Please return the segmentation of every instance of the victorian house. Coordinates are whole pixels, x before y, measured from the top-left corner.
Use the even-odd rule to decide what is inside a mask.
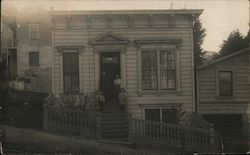
[[[198,146],[204,149],[210,149],[215,146],[215,139],[211,140],[209,135],[214,134],[210,127],[203,129],[199,128],[195,129],[191,128],[185,129],[181,126],[170,126],[173,124],[177,124],[180,112],[191,113],[195,112],[195,91],[193,51],[193,25],[194,21],[202,12],[202,10],[125,10],[93,11],[50,11],[51,21],[52,47],[52,95],[48,97],[44,106],[44,129],[49,131],[58,130],[77,132],[88,136],[93,135],[99,138],[109,139],[116,138],[129,138],[137,136],[136,139],[141,138],[164,140],[175,144],[178,148],[180,143],[185,142],[191,144],[191,140],[194,145],[189,145],[189,149],[196,148],[195,144],[203,144],[203,146]],[[120,111],[118,107],[118,101],[114,98],[115,94],[113,87],[114,81],[116,77],[120,77],[121,88],[125,89],[127,102],[125,110]],[[102,91],[106,99],[105,107],[99,114],[94,115],[93,108],[98,107],[96,99],[96,92]],[[73,105],[81,106],[82,96],[84,94],[84,101],[88,100],[88,106],[89,110],[81,113],[79,109],[69,110],[69,102],[79,102]],[[191,126],[192,122],[185,121],[187,126]],[[187,136],[185,140],[181,139],[183,134]],[[79,96],[75,100],[73,96]],[[66,100],[68,104],[63,104]]]

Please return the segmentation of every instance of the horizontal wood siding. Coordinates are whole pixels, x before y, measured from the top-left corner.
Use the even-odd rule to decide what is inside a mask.
[[[62,30],[63,21],[60,26],[55,26],[54,33],[54,42],[55,46],[76,45],[80,45],[84,46],[84,50],[80,56],[81,62],[80,66],[81,70],[80,77],[82,89],[81,90],[85,93],[93,94],[95,91],[95,65],[93,47],[88,43],[92,40],[108,32],[116,34],[128,39],[131,42],[127,45],[126,56],[126,88],[128,95],[128,105],[129,113],[135,118],[141,119],[143,117],[142,108],[138,104],[157,104],[157,103],[173,105],[174,104],[183,104],[184,109],[188,111],[192,111],[193,98],[192,59],[192,48],[191,44],[192,32],[189,21],[184,21],[184,18],[179,18],[175,22],[179,24],[174,27],[164,28],[151,28],[145,27],[140,29],[138,28],[118,28],[122,25],[118,25],[126,23],[122,20],[114,20],[112,26],[118,26],[114,29],[101,29],[104,25],[103,20],[98,18],[94,18],[96,26],[86,29],[78,30],[71,28],[74,30],[66,29]],[[138,59],[137,56],[138,52],[134,40],[145,39],[149,39],[152,38],[173,38],[182,39],[181,45],[178,51],[179,51],[180,76],[181,82],[182,93],[179,97],[176,93],[165,93],[160,96],[156,94],[138,96],[138,68],[137,63]],[[60,92],[61,85],[60,68],[60,59],[59,53],[55,50],[54,57],[54,78],[55,80],[54,85],[55,93]],[[78,22],[70,25],[84,26],[84,24]],[[137,27],[143,26],[145,21],[141,21],[142,24]],[[179,28],[184,26],[187,28]]]
[[[213,65],[203,68],[198,71],[198,83],[199,87],[198,90],[199,102],[199,106],[200,112],[205,113],[250,113],[250,95],[249,74],[250,68],[248,52],[245,52],[238,55],[217,63]],[[216,72],[219,70],[231,70],[233,71],[234,95],[233,99],[229,99],[225,100],[222,99],[217,96],[217,82]],[[230,104],[230,102],[234,102],[234,104]]]

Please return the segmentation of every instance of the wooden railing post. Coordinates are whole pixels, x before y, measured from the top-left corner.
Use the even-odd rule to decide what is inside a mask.
[[[210,129],[210,149],[213,153],[215,150],[214,151],[215,146],[215,134],[213,126],[213,124],[211,124]]]
[[[134,132],[134,128],[135,130],[134,126],[136,121],[132,119],[129,119],[129,141],[133,144],[135,144],[135,136],[136,136]]]
[[[46,131],[48,131],[48,120],[49,122],[48,117],[49,113],[48,112],[48,107],[45,103],[43,106],[43,129]]]
[[[96,118],[96,135],[97,137],[95,138],[100,139],[102,138],[101,129],[101,114],[100,112]]]

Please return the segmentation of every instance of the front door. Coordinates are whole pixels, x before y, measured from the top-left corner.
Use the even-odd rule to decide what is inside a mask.
[[[103,93],[107,101],[112,100],[114,97],[115,91],[113,85],[115,78],[118,74],[121,78],[120,73],[120,53],[118,52],[104,52],[100,54],[100,89]]]

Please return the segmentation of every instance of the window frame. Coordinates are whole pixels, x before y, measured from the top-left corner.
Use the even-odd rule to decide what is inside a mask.
[[[175,43],[176,44],[162,43],[161,42],[157,44],[153,43],[143,44],[137,44],[138,58],[138,91],[137,89],[138,96],[146,95],[150,95],[154,94],[160,96],[164,94],[177,94],[179,97],[182,93],[180,77],[180,71],[179,66],[180,68],[179,59],[179,44]],[[142,79],[142,53],[144,50],[147,51],[153,51],[151,50],[157,51],[157,71],[158,89],[156,90],[143,90],[142,85],[143,80]],[[174,51],[175,55],[175,89],[160,89],[160,79],[161,81],[160,72],[160,51],[172,51],[170,50]]]
[[[231,100],[235,98],[235,72],[234,68],[218,68],[220,69],[216,69],[216,96],[217,96],[216,98],[220,100]],[[232,76],[231,75],[232,81],[232,95],[230,96],[221,96],[220,93],[220,81],[219,83],[220,79],[219,80],[220,76],[220,72],[231,72]]]
[[[151,106],[153,107],[144,107],[143,110],[143,120],[146,120],[147,122],[146,117],[146,110],[153,109],[159,109],[160,111],[160,122],[158,123],[171,123],[169,122],[163,122],[163,109],[172,109],[173,108],[177,110],[176,116],[177,118],[178,113],[178,109],[181,107],[175,106],[171,106],[157,107]],[[150,121],[149,119],[148,121]]]
[[[29,66],[31,67],[35,67],[40,66],[40,52],[38,51],[30,51],[29,54]],[[35,63],[31,63],[30,59],[31,61],[31,57],[30,57],[33,52],[33,54],[36,53],[38,57],[37,63],[33,64]]]
[[[76,94],[80,93],[80,71],[79,67],[80,69],[79,57],[79,53],[77,52],[63,52],[63,57],[62,55],[63,59],[62,69],[63,67],[62,71],[63,69],[62,75],[63,73],[63,78],[62,76],[63,82],[62,80],[63,84],[63,93],[66,94]],[[64,72],[65,74],[64,67],[64,54],[76,54],[77,55],[78,63],[78,76],[77,74],[78,78],[78,82],[77,80],[78,84],[78,90],[76,91],[65,91],[65,83],[64,79],[65,75]]]
[[[36,23],[31,23],[33,24],[29,24],[29,40],[39,40],[40,36],[40,25]],[[34,39],[31,35],[32,31],[31,30],[31,26],[37,26],[37,37],[35,38]]]

